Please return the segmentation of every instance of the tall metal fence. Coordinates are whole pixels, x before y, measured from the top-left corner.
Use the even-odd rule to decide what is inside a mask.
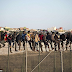
[[[9,49],[9,44],[8,46],[7,50],[8,48],[8,55],[0,55],[0,70],[3,70],[3,72],[72,72],[72,56],[71,47],[71,43],[69,48],[70,49],[66,51],[60,50],[62,51],[56,51],[52,50],[49,52],[44,52],[46,51],[42,52],[41,53],[39,46],[38,49],[39,47],[39,52],[35,51],[28,51],[29,47],[28,43],[26,43],[25,48],[26,46],[26,50],[22,51],[24,52],[14,54],[10,54]],[[44,50],[44,47],[43,48]]]

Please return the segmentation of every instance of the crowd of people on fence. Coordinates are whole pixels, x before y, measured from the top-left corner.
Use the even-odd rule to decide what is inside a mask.
[[[48,48],[49,50],[50,52],[51,50],[50,51],[50,46],[49,46],[50,44],[53,51],[54,48],[56,52],[57,51],[56,46],[58,46],[58,50],[60,50],[61,46],[60,48],[61,45],[63,49],[63,41],[66,41],[66,51],[68,47],[69,42],[71,45],[72,39],[72,35],[69,31],[67,34],[60,34],[57,32],[32,32],[32,33],[29,31],[26,33],[24,30],[22,34],[14,32],[15,33],[7,35],[7,32],[3,33],[5,32],[1,32],[1,39],[0,43],[3,45],[0,47],[4,47],[6,42],[10,43],[9,44],[10,51],[12,54],[12,49],[10,48],[14,48],[14,46],[17,42],[18,47],[19,45],[19,50],[21,50],[21,41],[23,43],[23,47],[25,51],[25,47],[26,43],[29,43],[29,45],[32,51],[36,51],[34,50],[39,51],[38,49],[38,45],[39,43],[39,48],[41,48],[41,52],[43,52],[43,48],[41,47],[43,47],[42,43],[44,43],[45,49]],[[54,43],[54,46],[56,47],[53,47],[52,43]],[[17,51],[16,47],[15,47],[15,51]]]

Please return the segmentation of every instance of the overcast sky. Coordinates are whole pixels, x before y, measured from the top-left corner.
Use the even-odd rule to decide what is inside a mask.
[[[27,27],[31,29],[31,28],[36,29],[45,29],[56,26],[57,28],[62,27],[65,29],[72,29],[72,0],[0,0],[0,26],[4,26],[2,27],[7,26],[13,28],[23,27]]]

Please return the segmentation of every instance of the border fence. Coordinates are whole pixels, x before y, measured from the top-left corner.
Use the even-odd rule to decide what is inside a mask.
[[[25,46],[26,48],[22,53],[16,54],[11,55],[9,52],[9,43],[8,46],[8,55],[7,56],[5,55],[6,56],[1,55],[0,58],[3,58],[1,59],[0,60],[0,66],[3,71],[4,72],[72,72],[72,59],[71,56],[72,58],[71,46],[71,42],[70,45],[70,49],[67,51],[63,51],[61,47],[61,51],[56,51],[52,50],[49,52],[45,52],[41,53],[40,49],[38,46],[39,52],[29,51],[28,50],[29,46],[28,48],[28,44],[27,42]],[[16,45],[15,47],[17,47]]]

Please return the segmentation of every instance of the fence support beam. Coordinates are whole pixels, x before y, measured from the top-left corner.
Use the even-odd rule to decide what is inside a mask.
[[[26,72],[27,72],[27,42],[26,44]]]
[[[70,44],[70,70],[71,68],[71,58],[72,60],[71,55],[71,41]]]
[[[9,72],[9,50],[10,46],[9,48],[9,42],[8,45],[8,72]]]
[[[22,68],[23,72],[25,72],[25,60],[24,51],[23,54],[23,64]]]
[[[40,45],[39,48],[39,62],[38,65],[40,62]],[[40,72],[40,64],[38,67],[38,72]]]
[[[55,57],[54,62],[55,60],[54,66],[54,70],[55,68],[54,72],[56,72],[56,52],[54,52]]]
[[[63,72],[63,55],[61,50],[61,72]]]
[[[56,72],[56,52],[55,50],[54,52],[54,72]],[[56,46],[55,44],[55,49],[56,51]]]

